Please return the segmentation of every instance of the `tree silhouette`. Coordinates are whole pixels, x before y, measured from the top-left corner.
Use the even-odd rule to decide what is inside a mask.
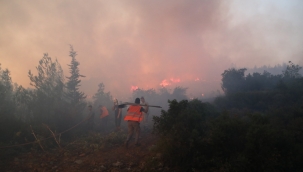
[[[79,103],[86,98],[86,97],[83,92],[79,91],[80,84],[81,80],[78,78],[82,77],[86,77],[79,73],[79,68],[77,67],[81,64],[76,60],[77,53],[74,50],[72,46],[70,46],[70,55],[69,55],[72,59],[70,64],[68,65],[70,70],[70,77],[65,77],[69,80],[68,81],[66,85],[67,87],[67,97],[68,97],[70,101],[72,106],[76,106]]]
[[[3,120],[3,118],[13,118],[14,112],[14,106],[12,98],[13,94],[13,90],[12,83],[10,75],[10,71],[8,70],[9,69],[1,70],[1,63],[0,66],[0,120]]]
[[[299,78],[303,76],[298,72],[303,68],[301,66],[297,65],[296,65],[290,61],[289,60],[289,64],[287,66],[285,71],[283,71],[283,77],[286,78]]]
[[[50,122],[56,123],[53,118],[59,114],[55,111],[63,104],[64,98],[64,78],[63,71],[60,65],[57,60],[53,62],[46,52],[43,57],[39,62],[39,64],[36,68],[38,73],[36,76],[29,70],[28,75],[30,79],[30,84],[36,88],[30,94],[32,100],[29,106],[31,106],[32,116],[35,122],[39,123],[43,122],[44,123],[52,123]]]
[[[96,108],[100,105],[106,106],[107,107],[111,107],[113,104],[113,100],[111,95],[110,92],[105,93],[104,91],[105,87],[103,83],[100,83],[98,86],[98,90],[93,97],[94,101],[94,107]]]

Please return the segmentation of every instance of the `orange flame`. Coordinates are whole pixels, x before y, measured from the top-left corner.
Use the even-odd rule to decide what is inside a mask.
[[[168,80],[169,79],[165,79],[159,84],[163,87],[170,85],[174,83],[179,83],[181,80],[178,78],[171,78]]]
[[[138,89],[138,86],[131,86],[131,89],[129,90],[134,91]]]
[[[166,79],[164,80],[160,83],[161,86],[164,87],[170,85],[170,84]]]

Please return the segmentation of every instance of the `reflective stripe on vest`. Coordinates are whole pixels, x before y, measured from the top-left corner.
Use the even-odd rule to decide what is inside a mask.
[[[133,121],[138,121],[138,122],[142,121],[142,112],[140,112],[141,108],[141,106],[133,106],[131,105],[128,110],[126,115],[124,119],[126,121],[130,120]]]
[[[103,106],[102,109],[102,113],[100,117],[101,118],[103,118],[109,115],[108,110],[107,111],[106,107]]]

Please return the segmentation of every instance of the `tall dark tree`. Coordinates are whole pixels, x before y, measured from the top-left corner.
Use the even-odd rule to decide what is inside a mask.
[[[66,77],[68,80],[67,85],[66,83],[67,89],[67,97],[68,97],[70,101],[72,106],[75,106],[83,101],[86,97],[84,93],[80,91],[79,92],[80,82],[81,82],[80,77],[86,77],[79,73],[79,68],[77,67],[81,64],[76,60],[77,53],[74,50],[72,46],[70,46],[70,55],[69,55],[72,59],[70,64],[68,65],[70,70],[69,70],[71,75],[69,76],[71,77]]]
[[[32,101],[28,104],[32,112],[32,117],[34,121],[40,124],[41,122],[46,123],[51,123],[56,124],[55,116],[59,115],[58,110],[61,109],[61,105],[64,104],[64,77],[62,68],[58,61],[52,61],[51,57],[46,53],[40,61],[38,66],[36,67],[37,71],[36,77],[31,71],[27,72],[31,82],[29,83],[35,88],[32,92],[27,92],[21,89],[18,96],[22,93],[21,96],[24,92],[25,99],[31,99]]]
[[[16,137],[15,133],[19,131],[23,123],[19,121],[15,116],[19,114],[16,110],[16,104],[13,97],[14,97],[14,91],[12,81],[10,74],[10,71],[7,69],[2,70],[1,67],[1,63],[0,65],[0,143],[8,143],[10,146],[13,142],[12,140]],[[3,157],[7,158],[4,153],[2,157],[3,159]],[[4,152],[3,148],[0,153]]]
[[[26,89],[21,86],[19,86],[15,88],[13,98],[16,105],[16,117],[20,120],[24,122],[31,122],[31,121],[33,117],[31,111],[32,113],[32,103],[31,103],[33,100],[33,91]]]
[[[51,56],[50,58],[46,52],[43,57],[39,62],[39,65],[36,67],[38,74],[37,76],[34,76],[30,69],[28,75],[30,79],[30,85],[34,86],[36,90],[42,93],[47,96],[52,97],[60,97],[60,99],[63,94],[64,79],[64,75],[61,66],[57,60],[53,61],[52,62]]]
[[[11,82],[10,72],[8,69],[2,70],[1,67],[1,63],[0,66],[0,117],[3,118],[12,118],[14,114],[14,105],[12,99],[13,91],[12,80]]]

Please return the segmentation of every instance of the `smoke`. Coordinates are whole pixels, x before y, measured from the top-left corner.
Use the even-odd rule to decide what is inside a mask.
[[[153,1],[108,1],[94,0],[90,1],[78,0],[56,1],[45,1],[39,0],[34,2],[12,1],[0,1],[1,33],[6,33],[0,35],[0,56],[3,69],[7,68],[11,71],[13,81],[26,86],[30,85],[27,75],[28,70],[34,70],[44,53],[48,53],[53,58],[57,58],[64,70],[64,74],[68,77],[69,51],[69,44],[73,45],[78,54],[76,58],[80,63],[80,73],[86,76],[82,81],[82,90],[89,95],[95,94],[99,83],[104,83],[106,91],[110,91],[113,96],[122,100],[130,96],[132,86],[144,89],[160,87],[163,81],[171,87],[179,86],[188,87],[188,93],[200,95],[220,89],[221,73],[233,64],[242,67],[252,67],[256,65],[278,64],[291,60],[295,63],[302,63],[302,49],[303,37],[301,31],[303,27],[302,22],[302,2],[294,1],[285,9],[271,1],[264,4],[259,1],[249,3],[237,0],[222,1],[218,0],[201,0],[187,1],[183,0]],[[179,82],[173,82],[170,78],[179,79]]]

